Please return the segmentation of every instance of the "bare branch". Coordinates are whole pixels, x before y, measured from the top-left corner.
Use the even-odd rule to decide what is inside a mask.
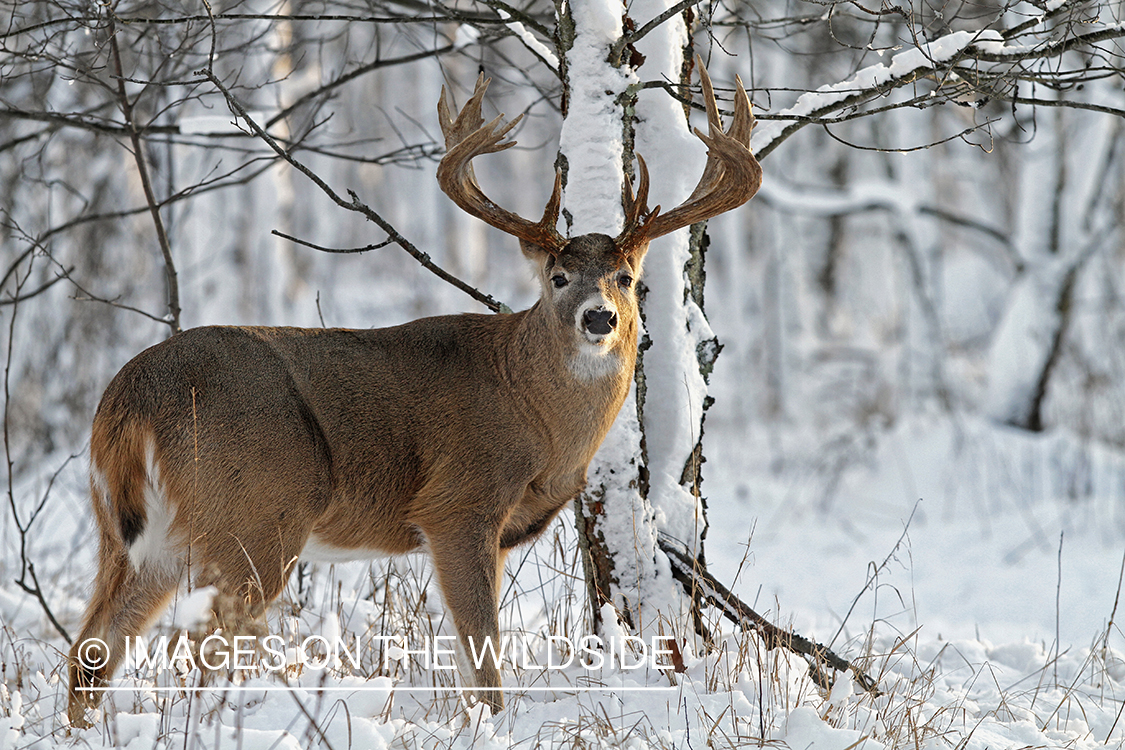
[[[271,234],[303,246],[323,252],[335,254],[357,254],[384,247],[393,244],[393,240],[388,238],[382,242],[357,248],[331,248],[320,246],[310,242],[297,238],[276,230],[272,230]]]
[[[352,201],[346,201],[314,172],[295,159],[253,120],[237,100],[211,71],[199,71],[201,75],[211,82],[224,96],[231,108],[259,138],[263,140],[283,159],[307,177],[337,205],[362,214],[381,228],[393,242],[405,250],[430,272],[464,292],[495,312],[509,310],[506,306],[442,269],[430,259],[429,255],[421,251],[404,237],[384,218],[361,201],[354,191],[348,190]]]
[[[36,289],[30,292],[19,294],[16,296],[10,296],[6,299],[0,300],[0,307],[14,305],[31,299],[46,291],[59,281],[67,277],[63,275],[58,275],[53,279],[43,284]],[[67,269],[67,273],[74,271],[73,266]]]
[[[151,182],[143,150],[143,144],[134,120],[132,105],[126,92],[115,25],[111,17],[109,24],[109,38],[114,65],[117,77],[119,100],[123,116],[128,127],[135,161],[164,262],[167,289],[166,289],[169,318],[165,321],[169,326],[173,335],[181,331],[179,295],[177,274],[169,240]]]
[[[417,61],[431,57],[438,57],[453,51],[454,46],[450,44],[444,46],[394,58],[378,59],[347,73],[320,87],[301,96],[290,105],[276,114],[266,121],[263,128],[268,128],[285,118],[302,105],[368,73],[384,68]]]
[[[376,25],[430,25],[452,21],[486,24],[497,24],[504,23],[494,17],[461,13],[445,15],[434,15],[368,16],[352,14],[291,14],[221,13],[209,14],[188,14],[171,17],[145,16],[114,16],[119,23],[134,26],[150,25],[155,26],[176,26],[208,21],[274,21],[320,23],[333,22],[360,23]],[[68,16],[32,24],[26,27],[0,32],[0,40],[11,38],[41,30],[70,25],[82,20],[93,21],[93,17],[77,18]]]
[[[609,55],[610,62],[615,66],[620,64],[624,51],[628,46],[632,45],[663,24],[671,18],[689,8],[699,4],[703,0],[682,0],[675,5],[670,7],[655,17],[651,19],[634,32],[622,36],[612,46]]]

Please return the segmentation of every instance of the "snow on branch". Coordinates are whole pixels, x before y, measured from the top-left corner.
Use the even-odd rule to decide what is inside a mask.
[[[521,21],[517,20],[504,8],[497,11],[506,22],[507,27],[523,44],[526,48],[557,75],[559,70],[559,62],[557,57],[551,49],[537,38]]]
[[[899,52],[886,64],[880,63],[861,69],[848,79],[802,94],[793,105],[774,115],[759,115],[761,123],[755,132],[752,145],[759,159],[764,158],[792,134],[809,124],[820,122],[826,115],[850,108],[858,108],[897,89],[929,78],[937,87],[927,95],[916,97],[908,105],[915,106],[971,96],[992,98],[1017,104],[1071,106],[1125,116],[1125,111],[1088,102],[1037,99],[1021,96],[1017,87],[1020,81],[1031,80],[1048,88],[1065,89],[1072,79],[1065,67],[1054,65],[1047,71],[1043,64],[1073,50],[1088,49],[1102,42],[1125,37],[1125,24],[1119,23],[1053,40],[1039,39],[1053,29],[1042,29],[1044,18],[1060,11],[1060,7],[1031,22],[1003,32],[994,30],[957,31]],[[1101,50],[1107,56],[1114,56],[1113,51]]]

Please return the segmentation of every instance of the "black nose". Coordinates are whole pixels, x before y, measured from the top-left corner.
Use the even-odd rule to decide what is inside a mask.
[[[593,334],[602,335],[610,333],[617,326],[617,316],[615,312],[601,308],[587,310],[583,316],[583,324],[586,330]]]

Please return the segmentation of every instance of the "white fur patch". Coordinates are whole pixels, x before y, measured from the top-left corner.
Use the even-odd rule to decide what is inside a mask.
[[[104,472],[94,463],[91,464],[90,472],[93,501],[101,505],[101,510],[105,513],[105,517],[110,517],[112,509],[109,499],[109,487]]]
[[[621,365],[619,355],[605,346],[583,342],[579,345],[577,354],[569,361],[569,368],[574,375],[581,380],[592,381],[615,374],[620,370]]]
[[[180,564],[180,554],[171,541],[171,528],[175,515],[174,509],[170,507],[165,493],[161,485],[159,466],[155,459],[155,447],[150,439],[146,447],[146,479],[144,487],[145,519],[144,526],[141,533],[128,548],[128,556],[135,569],[140,570],[142,566],[170,571]]]
[[[374,559],[388,556],[383,552],[378,550],[363,548],[355,548],[351,549],[338,547],[324,542],[311,534],[299,556],[302,561],[322,563],[341,563]]]

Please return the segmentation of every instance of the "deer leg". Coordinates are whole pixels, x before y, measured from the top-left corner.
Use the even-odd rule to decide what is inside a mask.
[[[68,659],[69,687],[68,716],[72,726],[82,728],[90,726],[85,717],[85,709],[99,706],[102,695],[98,689],[106,686],[125,655],[127,639],[142,634],[165,606],[181,579],[178,567],[162,568],[147,564],[135,569],[122,549],[119,554],[104,556],[97,577],[94,594],[88,607],[83,629],[71,648]]]
[[[499,533],[473,532],[472,527],[480,523],[450,523],[445,526],[450,530],[439,536],[428,536],[429,545],[446,605],[452,615],[459,641],[459,654],[463,679],[474,688],[471,696],[487,705],[496,713],[504,707],[499,666],[501,651],[498,618],[498,599],[505,555],[499,550]]]
[[[212,603],[214,626],[239,635],[263,635],[265,610],[282,592],[308,534],[307,525],[286,528],[262,526],[246,530],[246,534],[236,535],[228,531],[212,531],[200,549],[200,559],[206,561],[193,576],[196,587],[214,586],[218,591]]]

